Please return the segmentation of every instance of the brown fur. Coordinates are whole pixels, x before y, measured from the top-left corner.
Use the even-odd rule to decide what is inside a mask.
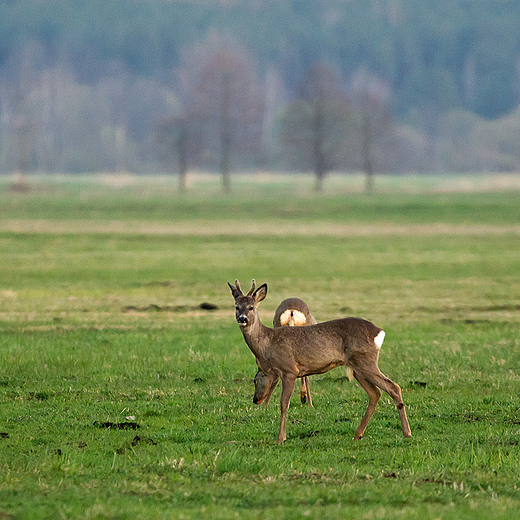
[[[317,322],[304,301],[298,298],[289,298],[282,301],[277,308],[274,315],[273,324],[274,327],[287,326],[306,326],[316,324]],[[309,406],[313,407],[311,394],[310,391],[310,383],[308,377],[304,375],[301,379],[300,401],[304,404],[308,402]],[[303,323],[299,323],[292,319],[293,314],[300,313],[304,320]],[[288,321],[287,325],[281,323],[281,317],[288,312],[291,318]],[[270,397],[270,393],[265,399],[265,405],[266,407]]]

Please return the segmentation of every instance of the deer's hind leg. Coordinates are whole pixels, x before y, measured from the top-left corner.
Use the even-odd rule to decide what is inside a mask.
[[[302,404],[308,403],[310,407],[313,407],[311,395],[310,391],[310,387],[309,380],[307,376],[304,376],[301,381],[301,388],[300,399]]]
[[[381,395],[381,391],[371,382],[354,369],[354,376],[361,386],[367,392],[369,400],[368,406],[360,424],[355,432],[354,440],[359,440],[362,438],[368,423],[376,408],[379,399]]]
[[[381,372],[376,365],[375,369],[364,371],[363,376],[373,384],[390,395],[396,405],[399,415],[404,438],[411,437],[411,430],[408,421],[404,403],[403,403],[401,391],[400,387]]]

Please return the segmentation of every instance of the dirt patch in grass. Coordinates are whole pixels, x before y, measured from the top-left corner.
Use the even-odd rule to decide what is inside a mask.
[[[144,437],[136,435],[132,440],[125,443],[119,448],[115,451],[119,454],[124,454],[126,450],[136,447],[140,445],[148,445],[155,446],[158,444],[154,440],[148,437]]]
[[[300,435],[301,440],[302,439],[314,437],[320,435],[322,432],[318,430],[312,430],[314,431],[307,432]]]
[[[184,313],[192,311],[204,310],[209,311],[213,311],[218,309],[218,306],[214,304],[206,302],[204,302],[197,306],[177,305],[163,305],[151,304],[146,306],[140,307],[131,305],[122,307],[122,312],[171,312]]]
[[[95,421],[93,424],[96,427],[102,429],[130,430],[135,430],[140,428],[140,425],[137,423],[132,421],[126,422],[120,422],[116,423],[108,421],[104,422]]]

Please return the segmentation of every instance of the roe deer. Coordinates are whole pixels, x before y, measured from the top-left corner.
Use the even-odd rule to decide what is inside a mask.
[[[281,420],[277,443],[286,441],[286,426],[287,412],[296,379],[310,375],[324,373],[338,366],[348,366],[352,368],[354,376],[369,396],[368,407],[354,435],[355,440],[361,439],[371,416],[374,412],[382,390],[387,392],[393,399],[398,410],[404,437],[411,437],[411,432],[401,394],[400,387],[381,373],[378,367],[379,352],[385,335],[384,331],[370,322],[359,318],[345,318],[303,327],[284,327],[270,328],[263,325],[258,317],[258,304],[267,296],[267,284],[262,284],[257,290],[254,279],[250,291],[244,296],[237,279],[234,286],[228,283],[236,304],[236,318],[247,344],[254,355],[259,369],[255,378],[255,392],[253,400],[255,404],[259,404],[271,393],[280,378],[282,379],[281,409]]]

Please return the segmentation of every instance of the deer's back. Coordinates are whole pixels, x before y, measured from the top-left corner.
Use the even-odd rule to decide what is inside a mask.
[[[373,343],[374,338],[383,330],[370,322],[360,318],[343,318],[305,327],[284,327],[273,329],[278,340],[279,348],[291,350],[297,359],[302,354],[316,358],[341,356],[351,350]]]

